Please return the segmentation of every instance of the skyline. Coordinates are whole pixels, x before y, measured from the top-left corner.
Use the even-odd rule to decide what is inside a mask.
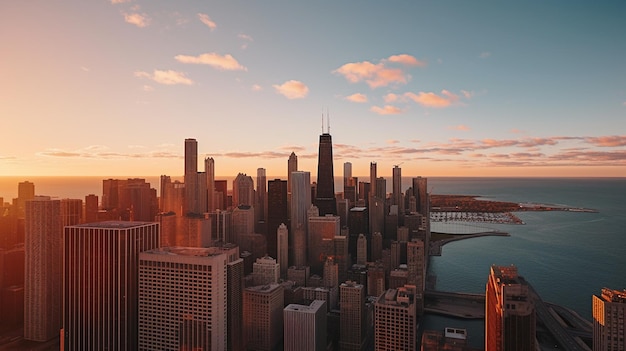
[[[268,176],[286,176],[287,161],[292,151],[298,155],[299,169],[316,173],[318,136],[327,127],[332,135],[335,176],[340,176],[343,162],[352,162],[354,176],[368,176],[370,162],[377,162],[379,175],[389,177],[394,164],[400,164],[404,174],[426,176],[582,176],[613,177],[626,175],[626,51],[626,26],[620,18],[626,7],[621,1],[590,5],[580,2],[502,4],[494,1],[380,4],[320,2],[297,4],[275,2],[181,3],[115,0],[86,3],[74,0],[56,4],[41,1],[0,4],[0,37],[6,49],[0,67],[0,114],[4,120],[0,149],[0,176],[147,176],[183,174],[184,138],[196,138],[199,157],[214,157],[216,176],[233,176],[240,172],[254,176],[258,167],[266,168]]]

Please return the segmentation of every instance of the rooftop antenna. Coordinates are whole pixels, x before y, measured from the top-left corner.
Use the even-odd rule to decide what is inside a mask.
[[[330,120],[329,109],[327,106],[327,133],[330,134]]]
[[[323,112],[322,110],[321,117],[321,130],[323,135],[324,133],[324,121],[323,116],[324,118]]]

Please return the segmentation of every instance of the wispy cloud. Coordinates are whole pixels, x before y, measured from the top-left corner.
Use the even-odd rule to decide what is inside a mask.
[[[388,140],[385,142],[388,144],[394,145],[392,144],[397,144],[401,141],[393,139],[392,139]]]
[[[383,96],[384,103],[392,103],[397,101],[402,97],[398,95],[393,93],[389,93]]]
[[[153,87],[149,85],[143,85],[143,90],[147,92],[149,92],[154,91],[154,87]]]
[[[411,77],[408,73],[404,71],[405,66],[422,66],[426,64],[410,55],[404,54],[400,55],[394,55],[382,60],[376,64],[369,61],[347,63],[332,72],[341,75],[347,80],[352,83],[365,82],[372,88],[384,87],[393,84],[406,84]],[[390,67],[389,64],[399,64],[404,67]]]
[[[384,107],[374,106],[371,107],[370,110],[371,111],[378,114],[382,115],[386,115],[399,114],[403,112],[402,109],[398,108],[398,107],[390,105],[385,105]]]
[[[171,70],[155,70],[151,73],[141,71],[135,72],[134,75],[139,78],[143,78],[150,79],[160,84],[169,85],[176,85],[180,84],[187,85],[192,85],[193,81],[188,78],[184,72],[175,71]]]
[[[132,0],[111,0],[109,1],[113,4],[119,4],[129,2]]]
[[[368,100],[366,94],[356,93],[345,97],[345,99],[352,102],[361,103],[366,103]]]
[[[467,131],[471,129],[468,126],[464,125],[461,124],[461,125],[452,126],[447,129],[462,131]]]
[[[242,46],[241,44],[241,49],[244,50],[248,47],[249,43],[253,42],[253,38],[251,36],[244,34],[238,34],[238,38],[243,41]]]
[[[436,94],[432,92],[420,92],[417,94],[410,92],[405,93],[404,96],[425,107],[440,108],[447,107],[458,101],[459,97],[457,95],[446,90],[442,90],[440,95]]]
[[[142,28],[146,27],[150,24],[151,20],[150,18],[147,14],[143,13],[124,13],[124,18],[127,23],[132,24],[140,28]]]
[[[590,137],[585,138],[585,141],[596,146],[605,147],[617,147],[626,146],[626,136],[619,136],[616,135],[612,136]]]
[[[262,87],[261,86],[257,84],[253,84],[251,88],[254,91],[261,91],[262,89]]]
[[[310,89],[303,83],[299,81],[295,80],[289,80],[280,85],[273,85],[277,93],[282,95],[289,99],[300,99],[306,97]]]
[[[182,55],[175,56],[176,60],[182,63],[193,64],[203,64],[208,65],[219,70],[240,70],[247,71],[247,68],[240,64],[232,55],[228,54],[224,55],[220,55],[216,53],[207,53],[196,56]]]
[[[200,21],[208,27],[209,27],[212,32],[217,26],[215,22],[211,20],[209,16],[207,14],[199,13],[197,15]]]

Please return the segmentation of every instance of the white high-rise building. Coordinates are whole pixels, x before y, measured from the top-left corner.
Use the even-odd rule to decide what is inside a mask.
[[[284,351],[321,351],[326,350],[326,337],[327,333],[326,328],[327,323],[326,318],[326,301],[315,300],[308,305],[291,304],[284,308],[283,312],[284,326]]]
[[[227,343],[227,268],[228,256],[219,248],[166,247],[139,253],[139,319],[138,323],[139,341],[138,350],[225,350]]]

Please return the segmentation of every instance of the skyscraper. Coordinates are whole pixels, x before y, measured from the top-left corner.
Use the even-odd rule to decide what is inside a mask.
[[[243,173],[239,173],[233,182],[233,200],[233,207],[236,207],[242,205],[254,206],[254,183],[253,178]]]
[[[205,171],[207,191],[207,209],[204,211],[210,213],[215,211],[216,207],[215,190],[215,167],[214,158],[208,157],[204,159],[205,165]]]
[[[323,266],[327,256],[328,252],[324,252],[323,242],[328,241],[332,247],[332,240],[341,233],[340,220],[339,216],[326,215],[328,216],[310,216],[308,219],[308,233],[307,250],[308,264],[312,273],[321,275],[323,272]]]
[[[264,350],[269,351],[275,348],[283,336],[283,320],[284,290],[282,285],[275,284],[245,288],[243,294],[244,338],[245,348],[248,350]]]
[[[344,193],[345,191],[345,187],[349,178],[352,178],[352,163],[350,162],[345,162],[343,165],[343,179]]]
[[[292,191],[291,214],[291,223],[289,243],[291,247],[291,262],[293,265],[300,266],[306,265],[307,219],[307,212],[311,205],[311,197],[310,172],[292,172]]]
[[[257,224],[260,222],[266,223],[268,219],[267,216],[267,183],[266,170],[263,168],[257,168],[257,178],[256,191],[257,205],[255,208],[257,214]],[[257,230],[258,233],[263,231]],[[262,234],[266,234],[264,231]]]
[[[376,185],[377,179],[377,163],[375,162],[371,162],[370,165],[370,192],[369,197],[377,196],[377,183]]]
[[[288,252],[288,231],[287,226],[283,223],[281,223],[277,230],[276,236],[277,240],[277,261],[280,267],[280,276],[284,278],[287,276],[287,271],[289,266],[288,259],[289,261]]]
[[[593,315],[593,351],[609,350],[612,351],[622,351],[626,350],[626,290],[621,291],[606,288],[602,288],[600,296],[593,295],[592,299]]]
[[[485,351],[535,351],[536,320],[534,306],[529,297],[529,287],[518,275],[516,266],[500,266],[492,265],[486,288],[485,337]]]
[[[86,223],[95,222],[98,220],[98,213],[99,209],[98,196],[94,194],[90,194],[85,196],[85,214],[84,218]]]
[[[357,256],[356,263],[361,265],[365,265],[367,262],[367,245],[368,247],[367,239],[364,234],[358,234],[357,243]]]
[[[280,179],[275,179],[268,182],[268,188],[267,203],[268,201],[267,211],[268,215],[267,220],[267,232],[268,254],[273,257],[279,257],[277,251],[277,230],[281,224],[289,224],[287,194],[288,182]],[[287,268],[285,267],[285,273]]]
[[[327,301],[315,300],[309,305],[290,304],[283,309],[284,327],[284,351],[321,351],[326,350],[326,337],[327,333],[326,328],[326,313],[327,309],[326,305]]]
[[[291,173],[297,171],[298,171],[298,162],[297,155],[293,152],[292,152],[289,157],[288,162],[288,185],[287,183],[288,190],[288,194],[291,194],[292,190],[291,183],[292,185],[291,177]]]
[[[277,284],[280,277],[280,267],[276,260],[269,256],[263,256],[265,257],[258,258],[253,265],[253,275],[254,285],[260,285]]]
[[[61,323],[61,305],[62,288],[61,283],[62,249],[62,229],[61,202],[57,200],[25,200],[25,269],[24,292],[24,339],[43,342],[56,337]]]
[[[33,182],[26,181],[18,183],[17,211],[18,213],[17,218],[24,218],[25,210],[25,203],[26,201],[34,199],[35,195],[35,186]]]
[[[365,327],[364,329],[365,313],[364,307],[365,301],[365,290],[363,286],[352,281],[348,281],[340,285],[340,343],[339,341],[340,350],[344,351],[353,350],[358,351],[362,350],[365,338]]]
[[[146,350],[225,350],[228,336],[227,329],[227,288],[226,279],[228,258],[217,248],[165,247],[140,253],[138,278],[139,290],[139,312],[138,329],[139,335],[138,350]]]
[[[185,171],[184,175],[185,193],[185,200],[183,210],[183,215],[187,215],[189,213],[201,213],[198,207],[199,205],[197,177],[198,166],[197,161],[197,143],[196,139],[187,138],[189,139],[185,139]]]
[[[397,289],[389,289],[385,293],[380,295],[374,305],[375,323],[375,350],[380,351],[390,351],[401,350],[412,351],[416,350],[417,344],[417,318],[415,302],[415,287],[411,285],[406,285]]]
[[[108,221],[65,227],[63,239],[65,248],[63,259],[63,325],[61,343],[65,350],[136,350],[138,346],[138,288],[137,275],[140,252],[157,248],[159,244],[159,223]]]
[[[334,185],[333,159],[332,148],[332,139],[330,133],[323,133],[319,139],[318,165],[317,180],[317,189],[315,201],[315,204],[319,209],[321,217],[327,214],[337,215],[337,210]]]
[[[393,187],[392,200],[391,205],[398,205],[398,215],[401,216],[404,214],[404,203],[402,199],[402,183],[401,168],[396,164],[393,169],[393,175],[392,179]]]

